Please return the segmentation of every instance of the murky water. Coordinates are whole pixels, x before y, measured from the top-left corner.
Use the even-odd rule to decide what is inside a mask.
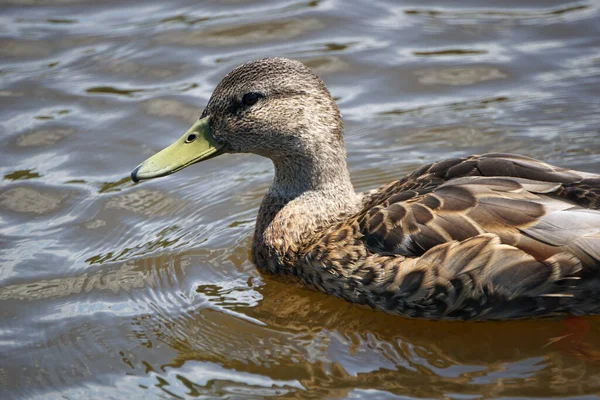
[[[600,2],[555,0],[368,1],[157,1],[7,0],[0,7],[0,398],[5,399],[114,399],[207,397],[242,398],[452,398],[596,396],[600,391],[600,319],[526,321],[505,323],[447,323],[403,320],[311,291],[294,282],[259,274],[247,257],[258,204],[272,177],[270,162],[250,155],[223,156],[166,178],[134,185],[127,176],[135,165],[182,134],[199,115],[214,86],[227,71],[246,60],[272,55],[299,58],[321,75],[338,101],[346,123],[346,139],[353,180],[359,191],[396,179],[424,163],[446,157],[493,151],[520,153],[581,170],[600,173]]]

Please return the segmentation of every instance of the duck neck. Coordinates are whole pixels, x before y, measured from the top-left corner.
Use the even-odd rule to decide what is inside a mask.
[[[359,197],[354,190],[347,167],[343,142],[338,146],[324,146],[314,153],[309,152],[273,159],[275,174],[273,182],[261,205],[255,229],[253,250],[255,263],[260,267],[276,273],[289,273],[303,244],[316,232],[341,220],[343,217],[358,211]]]
[[[307,192],[317,192],[321,193],[334,192],[337,196],[348,195],[354,192],[346,162],[346,152],[342,142],[335,146],[330,144],[314,151],[305,150],[302,152],[272,159],[275,169],[275,175],[269,194],[295,198]]]

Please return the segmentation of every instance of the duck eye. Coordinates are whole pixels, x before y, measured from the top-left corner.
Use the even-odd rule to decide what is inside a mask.
[[[190,143],[194,141],[197,137],[197,134],[192,134],[188,135],[185,141],[185,143]]]
[[[257,102],[259,98],[260,97],[258,93],[250,92],[251,93],[246,93],[242,98],[242,102],[247,106],[251,106],[257,103]]]

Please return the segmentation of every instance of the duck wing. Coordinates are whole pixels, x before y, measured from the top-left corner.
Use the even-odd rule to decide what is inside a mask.
[[[600,259],[600,176],[559,168],[527,157],[504,154],[489,154],[480,156],[442,161],[425,167],[402,180],[385,187],[370,202],[358,221],[366,244],[373,252],[418,257],[434,247],[452,241],[460,241],[485,233],[494,233],[504,243],[520,249],[541,261],[560,253],[574,254],[586,267],[598,266]]]

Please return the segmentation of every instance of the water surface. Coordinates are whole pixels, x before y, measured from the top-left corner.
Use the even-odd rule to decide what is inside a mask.
[[[358,191],[374,188],[437,159],[493,151],[519,153],[571,168],[600,173],[600,2],[596,1],[340,1],[161,1],[7,0],[0,4],[0,399],[247,398],[432,398],[469,399],[499,397],[593,397],[600,393],[600,318],[497,323],[448,323],[407,320],[386,315],[308,290],[295,282],[260,274],[249,260],[248,253],[257,207],[272,178],[271,162],[251,155],[226,155],[168,177],[135,185],[127,177],[134,166],[181,135],[200,114],[215,85],[225,73],[246,60],[275,55],[300,59],[322,76],[343,111],[351,175]]]

